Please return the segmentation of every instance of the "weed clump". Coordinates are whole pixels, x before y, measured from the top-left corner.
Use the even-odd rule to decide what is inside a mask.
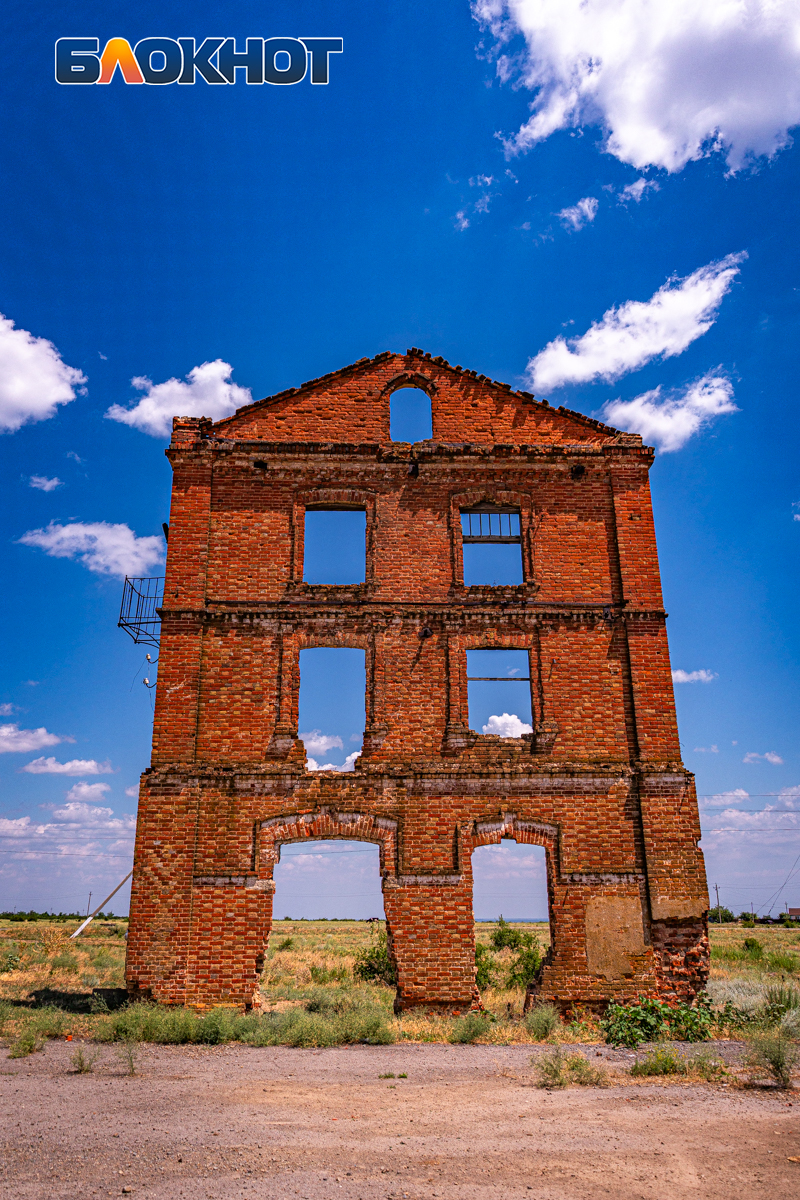
[[[747,1061],[754,1078],[770,1077],[782,1089],[791,1088],[791,1075],[800,1055],[798,1048],[784,1030],[780,1028],[776,1030],[769,1030],[753,1035]]]
[[[553,1035],[560,1023],[560,1015],[554,1006],[550,1004],[540,1004],[532,1008],[525,1017],[525,1025],[528,1032],[538,1041],[544,1041]]]
[[[724,1063],[710,1055],[702,1052],[692,1057],[681,1056],[673,1047],[657,1047],[631,1066],[630,1075],[634,1077],[647,1077],[681,1075],[698,1075],[708,1081],[716,1080],[726,1073]]]
[[[521,931],[512,928],[501,915],[490,939],[492,945],[495,950],[509,949],[517,954],[510,964],[506,982],[508,988],[526,987],[537,978],[542,959],[541,947],[535,933]]]
[[[560,1044],[550,1053],[530,1060],[536,1069],[538,1086],[544,1088],[563,1088],[571,1085],[588,1086],[602,1086],[607,1080],[606,1072],[601,1068],[594,1067],[582,1054],[576,1053],[566,1054]]]
[[[449,1041],[454,1044],[467,1044],[475,1042],[478,1038],[485,1035],[490,1028],[492,1023],[491,1018],[482,1014],[471,1012],[454,1022],[450,1032]]]
[[[600,1024],[607,1042],[613,1046],[634,1048],[643,1042],[652,1042],[668,1036],[678,1040],[697,1042],[709,1039],[713,1017],[709,1002],[701,998],[695,1007],[681,1002],[673,1007],[661,1000],[639,996],[637,1002],[625,1005],[610,1004]]]
[[[89,1052],[79,1046],[75,1051],[71,1057],[71,1061],[75,1074],[91,1073],[99,1055],[99,1051]]]
[[[373,927],[370,945],[356,953],[353,969],[354,976],[365,981],[370,981],[384,984],[388,986],[395,986],[397,982],[396,966],[389,952],[387,935],[384,929],[375,936]]]

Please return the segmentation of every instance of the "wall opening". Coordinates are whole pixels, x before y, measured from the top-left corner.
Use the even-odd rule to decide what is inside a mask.
[[[482,923],[495,923],[501,915],[510,924],[525,922],[524,930],[537,933],[542,950],[546,949],[550,941],[546,851],[543,847],[504,839],[498,844],[478,847],[472,854],[473,892],[473,910],[477,940],[488,943],[491,929],[481,927]],[[501,987],[513,960],[513,952],[505,951],[498,963]],[[529,923],[540,923],[539,928],[531,927]]]
[[[285,843],[280,847],[280,860],[274,868],[273,877],[276,887],[273,904],[273,920],[363,920],[384,917],[378,844],[354,840],[321,840],[307,839],[301,842]],[[269,947],[274,950],[285,935],[274,925]],[[326,956],[325,935],[314,939],[321,953]]]
[[[305,515],[303,577],[304,582],[315,584],[356,584],[364,582],[366,575],[366,512],[361,509],[307,509]]]
[[[518,737],[532,733],[532,713],[529,651],[517,649],[467,650],[467,664],[469,727],[479,733],[504,737]]]
[[[365,651],[358,649],[321,647],[300,650],[299,735],[306,748],[308,770],[354,770],[354,762],[360,753],[365,725]]]
[[[523,583],[521,545],[520,514],[518,509],[486,505],[461,510],[464,583],[468,586],[500,586],[519,585]]]
[[[390,401],[390,437],[392,441],[415,443],[432,438],[432,410],[431,399],[423,390],[415,388],[401,388],[391,394]]]

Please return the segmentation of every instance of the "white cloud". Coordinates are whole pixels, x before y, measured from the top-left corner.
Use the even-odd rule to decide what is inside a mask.
[[[15,707],[12,703],[8,702],[6,703],[0,704],[0,716],[11,716],[16,711]]]
[[[593,197],[586,197],[579,200],[575,205],[563,209],[557,214],[565,228],[577,231],[595,219],[598,209],[598,200]]]
[[[103,800],[105,794],[111,790],[109,784],[101,782],[91,784],[81,781],[72,786],[66,793],[66,802],[74,801],[90,803],[98,803]]]
[[[139,789],[138,785],[136,786],[132,786],[125,789],[125,795],[131,797],[138,798],[139,793]]]
[[[66,742],[74,742],[73,738],[60,736],[50,733],[43,727],[32,730],[20,729],[17,723],[0,725],[0,753],[10,752],[21,753],[28,753],[44,747]]]
[[[784,761],[775,751],[770,751],[763,754],[755,752],[747,752],[742,760],[746,764],[752,764],[761,761],[765,761],[773,765],[783,765]]]
[[[466,214],[465,210],[459,210],[455,215],[455,224],[458,231],[463,231],[469,228],[470,222]]]
[[[746,253],[737,253],[708,264],[684,278],[671,277],[648,301],[629,301],[617,308],[612,308],[582,336],[567,340],[560,335],[528,362],[526,372],[535,389],[540,391],[570,383],[585,383],[599,378],[613,381],[659,357],[665,358],[678,355],[713,325],[722,300],[730,288]]]
[[[115,819],[112,809],[73,800],[52,808],[53,821],[34,823],[29,816],[13,819],[0,817],[0,841],[6,842],[4,849],[14,849],[30,859],[64,854],[71,858],[78,855],[94,858],[132,854],[136,818],[129,814]]]
[[[25,330],[16,328],[12,320],[0,314],[0,430],[15,431],[26,423],[47,419],[55,415],[58,406],[76,399],[76,389],[85,392],[78,386],[87,383],[81,370],[67,366],[52,343]]]
[[[800,502],[796,502],[792,504],[793,511],[793,520],[800,521]]]
[[[715,754],[719,753],[719,747],[715,744],[710,745],[712,746],[706,747],[695,747],[694,750],[695,753],[711,753]]]
[[[800,10],[794,0],[686,0],[591,0],[473,0],[476,18],[495,35],[499,50],[519,32],[525,37],[525,49],[519,54],[500,53],[497,68],[501,80],[518,80],[535,94],[530,118],[504,143],[508,154],[524,152],[559,129],[594,124],[604,128],[606,151],[640,170],[650,166],[679,171],[687,162],[717,151],[724,153],[731,172],[741,168],[752,156],[771,155],[790,141],[788,130],[800,121]]]
[[[29,486],[35,489],[50,492],[63,485],[63,482],[57,477],[49,478],[45,476],[36,475],[32,475],[29,480]]]
[[[706,669],[701,669],[688,672],[681,669],[672,670],[672,677],[673,683],[683,684],[701,682],[706,684],[712,682],[717,676],[717,674]]]
[[[340,736],[325,735],[318,729],[298,735],[303,742],[308,755],[322,755],[335,748],[343,749],[343,742]]]
[[[702,808],[729,807],[738,804],[742,804],[751,798],[746,790],[739,788],[733,790],[721,793],[708,797],[703,797],[700,801]]]
[[[101,764],[94,760],[83,760],[77,759],[59,763],[53,756],[38,758],[19,769],[23,772],[34,774],[58,774],[70,776],[105,774],[114,772],[109,760]]]
[[[491,715],[487,724],[482,727],[482,732],[485,734],[498,736],[506,738],[517,738],[532,732],[532,726],[523,722],[517,715],[504,713],[500,715]]]
[[[717,416],[739,411],[734,401],[732,384],[725,376],[708,372],[681,391],[669,391],[662,397],[661,386],[627,401],[619,399],[605,403],[602,410],[604,421],[628,431],[641,434],[646,443],[654,444],[663,452],[676,451]]]
[[[638,204],[648,190],[660,191],[659,184],[654,180],[650,180],[640,177],[632,183],[622,188],[619,194],[619,203],[627,203],[634,200]]]
[[[107,410],[106,417],[139,429],[153,436],[162,437],[171,435],[173,416],[203,416],[216,420],[228,416],[237,409],[252,402],[251,391],[229,381],[234,367],[219,359],[192,368],[187,375],[188,382],[173,378],[156,385],[147,377],[134,377],[131,382],[134,388],[145,393],[134,407],[128,409],[116,403]]]
[[[340,765],[330,763],[320,764],[312,757],[307,757],[307,769],[310,771],[327,771],[348,772],[354,770],[355,761],[361,754],[360,748],[347,756],[344,764]]]
[[[158,536],[137,537],[126,524],[92,523],[75,523],[63,526],[51,521],[47,528],[28,531],[18,540],[21,544],[42,548],[49,556],[78,560],[95,573],[121,578],[127,576],[143,576],[164,560],[163,539]]]

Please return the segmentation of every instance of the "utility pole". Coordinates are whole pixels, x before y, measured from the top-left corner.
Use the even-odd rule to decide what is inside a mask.
[[[719,897],[719,893],[718,884],[714,884],[715,888],[717,904],[718,923],[722,923],[721,917],[721,913]]]
[[[90,891],[89,895],[89,899],[87,905],[87,917],[89,913],[91,905],[91,900],[92,892]]]

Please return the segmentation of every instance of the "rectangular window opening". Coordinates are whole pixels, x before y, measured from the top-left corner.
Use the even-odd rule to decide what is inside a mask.
[[[467,650],[467,666],[469,725],[472,730],[487,735],[516,738],[532,733],[532,711],[529,654],[527,650],[513,649],[481,650]]]
[[[366,512],[362,509],[308,509],[305,514],[303,577],[304,582],[315,584],[342,585],[364,583],[366,575]]]
[[[461,510],[464,580],[465,586],[515,586],[523,583],[521,544],[520,514],[518,509],[486,505]]]
[[[360,754],[365,724],[365,653],[362,649],[320,647],[300,650],[299,735],[305,746],[308,770],[322,770],[353,771],[355,760]]]

